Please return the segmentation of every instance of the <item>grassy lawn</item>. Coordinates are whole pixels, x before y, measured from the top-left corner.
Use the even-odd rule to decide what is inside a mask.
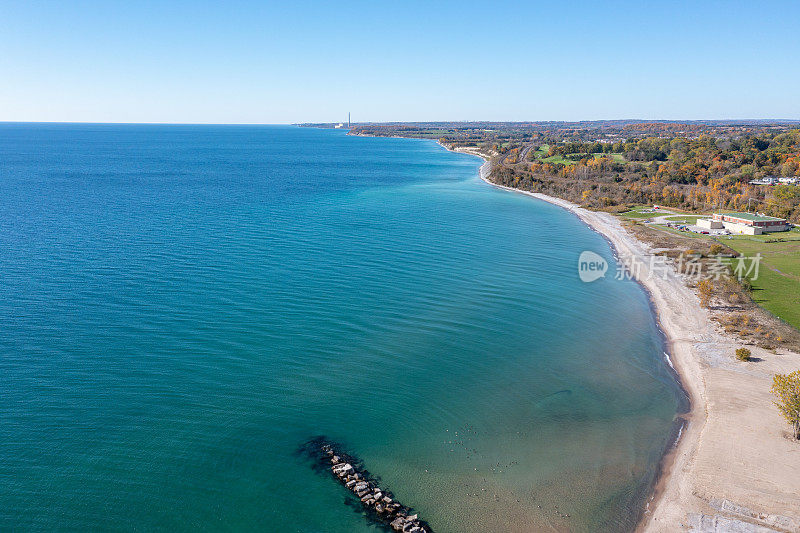
[[[759,265],[758,275],[755,280],[752,272],[748,277],[753,288],[752,298],[758,304],[793,327],[800,329],[800,229],[796,228],[790,231],[755,236],[743,235],[715,236],[681,231],[661,225],[650,224],[649,228],[691,239],[708,242],[713,240],[731,248],[750,259],[760,253],[762,258]],[[691,216],[678,216],[669,218],[691,218]],[[633,221],[639,217],[629,216]],[[631,211],[621,216],[636,212]],[[735,259],[732,266],[737,264]],[[748,268],[751,261],[747,261]]]
[[[626,161],[623,155],[621,154],[607,153],[602,152],[598,153],[594,153],[593,155],[598,158],[601,157],[606,157],[616,162],[625,163]]]
[[[548,153],[551,145],[546,144],[541,146],[532,154],[535,159],[541,162],[550,163],[554,164],[559,163],[566,165],[571,165],[576,163],[577,161],[572,159],[566,158],[560,155],[552,156],[548,157]],[[607,157],[617,162],[623,163],[627,160],[620,154],[593,153],[593,157]]]
[[[547,153],[548,154],[550,146],[546,144],[539,147],[533,154],[536,160],[540,162],[547,163],[561,163],[567,165],[576,163],[574,161],[566,160],[563,156],[557,155],[548,157]]]
[[[576,164],[574,161],[567,159],[560,155],[557,155],[548,157],[548,153],[551,145],[545,144],[538,148],[533,154],[536,160],[543,163],[550,163],[554,164],[559,163],[566,165]]]
[[[704,218],[708,218],[707,216],[699,215],[680,215],[676,216],[665,217],[665,220],[677,222],[684,222],[688,224],[695,224],[698,219]]]
[[[758,236],[737,236],[730,239],[724,238],[719,241],[750,258],[760,253],[762,257],[757,279],[750,279],[753,289],[753,300],[772,313],[800,330],[800,229],[791,231]],[[766,242],[780,238],[787,239],[782,242]]]
[[[554,155],[556,156],[547,157],[540,160],[543,162],[556,164],[554,163],[560,163],[566,165],[571,165],[576,164],[576,161],[567,159],[560,155]]]
[[[652,206],[637,206],[629,211],[621,213],[620,216],[627,218],[647,219],[657,217],[663,215],[663,213],[657,211],[655,212],[641,212],[644,210],[652,210]]]
[[[730,235],[731,240],[751,241],[760,242],[766,242],[778,240],[781,241],[793,240],[797,241],[800,240],[800,228],[794,228],[789,231],[783,232],[768,233],[760,235]]]

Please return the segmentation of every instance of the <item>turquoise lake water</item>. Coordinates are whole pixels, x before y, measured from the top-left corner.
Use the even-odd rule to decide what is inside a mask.
[[[478,180],[479,159],[445,151],[433,141],[352,137],[341,131],[289,127],[0,124],[0,530],[108,530],[360,532],[376,530],[333,479],[316,472],[298,449],[309,438],[322,434],[343,444],[436,531],[625,531],[634,526],[683,400],[664,362],[662,341],[643,290],[634,283],[609,278],[583,284],[576,273],[579,252],[591,249],[613,262],[608,243],[566,211],[538,200],[494,189]]]

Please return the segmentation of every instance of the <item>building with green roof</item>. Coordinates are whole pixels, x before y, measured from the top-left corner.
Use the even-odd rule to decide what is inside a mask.
[[[722,212],[713,214],[713,218],[704,220],[702,225],[698,220],[698,225],[712,229],[724,228],[734,233],[757,235],[767,232],[785,231],[789,229],[788,221],[784,219],[762,215],[763,214],[740,212]]]

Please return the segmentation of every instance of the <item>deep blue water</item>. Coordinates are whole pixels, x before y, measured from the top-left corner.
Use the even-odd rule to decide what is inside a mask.
[[[613,261],[607,243],[567,212],[543,202],[491,188],[477,178],[479,159],[447,152],[432,141],[352,137],[340,131],[288,127],[0,124],[0,530],[249,530],[315,532],[375,531],[332,478],[316,473],[297,449],[308,437],[323,434],[344,444],[405,503],[414,506],[436,531],[623,530],[632,528],[667,442],[680,394],[663,361],[663,346],[643,291],[632,282],[604,279],[587,285],[577,278],[577,254],[590,249]]]

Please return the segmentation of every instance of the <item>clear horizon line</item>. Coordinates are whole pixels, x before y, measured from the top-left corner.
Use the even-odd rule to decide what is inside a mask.
[[[387,124],[420,123],[538,123],[558,122],[567,123],[623,121],[666,122],[728,122],[732,121],[749,122],[775,122],[800,123],[800,118],[693,118],[671,119],[639,118],[625,118],[585,119],[570,120],[560,119],[534,120],[490,120],[486,119],[466,120],[449,120],[445,119],[431,120],[392,120],[351,122],[351,124]],[[149,121],[84,121],[62,120],[36,120],[32,121],[10,120],[0,120],[0,124],[86,124],[109,125],[212,125],[223,126],[232,125],[271,126],[284,126],[308,124],[336,124],[344,122],[338,121],[271,122],[189,122]]]

